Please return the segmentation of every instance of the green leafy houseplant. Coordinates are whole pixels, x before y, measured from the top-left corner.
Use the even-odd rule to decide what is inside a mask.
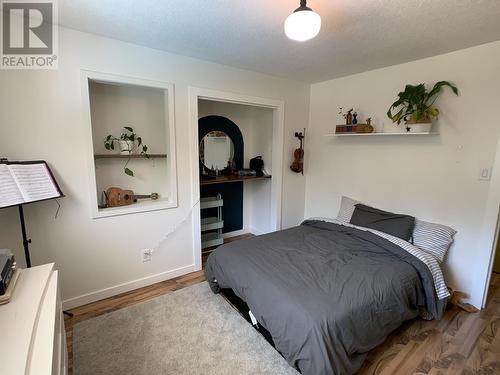
[[[105,138],[104,143],[105,148],[110,151],[115,149],[115,142],[119,143],[123,154],[124,152],[128,157],[126,162],[124,166],[124,170],[125,174],[133,177],[134,175],[133,171],[127,167],[130,161],[132,153],[136,148],[140,148],[140,155],[144,157],[149,159],[150,155],[147,153],[148,147],[147,145],[143,144],[142,138],[138,136],[131,127],[123,127],[124,130],[119,137],[113,135],[109,135]]]
[[[458,96],[458,90],[454,85],[447,81],[438,81],[429,92],[425,87],[425,84],[420,84],[415,86],[411,85],[406,85],[405,90],[398,94],[399,99],[392,104],[386,115],[395,123],[399,124],[404,120],[407,124],[424,123],[428,123],[439,117],[439,111],[434,105],[437,98],[442,91],[443,87],[448,86]]]

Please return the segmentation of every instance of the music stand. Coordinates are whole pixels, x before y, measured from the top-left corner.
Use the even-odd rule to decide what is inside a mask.
[[[2,158],[0,162],[0,209],[9,207],[18,206],[26,264],[27,268],[31,267],[31,262],[29,250],[29,245],[32,241],[27,236],[24,214],[23,205],[36,202],[60,198],[64,196],[57,183],[49,167],[46,162],[42,160],[32,161],[12,161]]]

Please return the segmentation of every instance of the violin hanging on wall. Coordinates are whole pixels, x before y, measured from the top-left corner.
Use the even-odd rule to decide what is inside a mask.
[[[305,131],[306,130],[304,127],[304,131],[299,133],[300,132],[295,132],[295,136],[299,139],[300,143],[300,147],[294,150],[294,159],[291,166],[290,167],[291,170],[297,173],[302,173],[303,175],[303,164],[304,154],[303,141],[305,137]]]

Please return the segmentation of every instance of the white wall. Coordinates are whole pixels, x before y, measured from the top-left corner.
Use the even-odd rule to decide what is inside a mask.
[[[477,273],[488,260],[490,250],[486,245],[478,248],[490,183],[478,180],[480,168],[490,168],[493,164],[500,127],[497,109],[500,102],[500,41],[456,52],[315,84],[311,88],[311,117],[306,144],[306,168],[307,174],[305,216],[336,216],[341,195],[347,195],[380,208],[414,215],[422,219],[450,225],[458,231],[455,243],[444,266],[449,285],[472,294],[471,302],[478,307],[481,303],[482,286],[477,284]],[[384,114],[406,83],[433,83],[440,80],[450,80],[460,88],[460,96],[456,97],[447,90],[436,103],[442,113],[438,122],[439,136],[391,137],[360,137],[330,138],[323,135],[334,132],[334,125],[342,122],[337,115],[338,107],[349,108],[353,106],[360,114],[361,121],[371,116],[375,126],[390,131],[393,126]]]
[[[248,168],[250,159],[257,156],[262,155],[267,170],[272,174],[272,165],[273,115],[273,109],[232,103],[228,103],[209,100],[199,100],[199,118],[210,115],[219,115],[230,119],[239,127],[243,137],[244,145],[244,168]],[[271,180],[266,180],[244,181],[243,224],[243,230],[258,235],[272,231],[273,226],[271,222]],[[288,168],[288,160],[286,156],[284,168]]]
[[[249,228],[252,233],[258,235],[273,231],[272,215],[271,192],[272,187],[271,180],[259,180],[257,181],[248,181],[244,183],[244,188],[251,203],[251,216],[249,220]],[[272,160],[273,152],[272,148],[273,130],[273,110],[262,108],[253,108],[253,143],[250,149],[250,157],[262,155],[266,172],[272,175],[274,172],[272,168]],[[285,174],[290,174],[289,166],[293,158],[293,152],[291,149],[289,154],[284,157],[283,169]],[[283,200],[284,204],[290,206],[291,201]],[[300,202],[301,206],[304,203]],[[282,171],[275,171],[279,173]]]
[[[295,143],[293,132],[302,128],[308,121],[309,85],[170,54],[126,43],[61,28],[59,44],[59,69],[54,71],[0,71],[0,155],[12,159],[44,159],[49,162],[66,196],[60,200],[62,206],[58,218],[54,219],[56,202],[47,202],[30,205],[26,210],[27,226],[33,241],[31,246],[33,263],[38,264],[55,261],[60,271],[64,299],[71,299],[91,293],[88,298],[73,300],[73,305],[128,289],[130,281],[146,279],[132,285],[137,286],[192,270],[194,266],[191,233],[190,208],[191,197],[197,187],[192,185],[189,146],[188,86],[192,86],[285,100],[285,130],[284,163],[289,164]],[[80,69],[91,70],[159,81],[170,82],[175,85],[175,110],[179,208],[92,220],[90,216],[90,189],[95,189],[89,182],[84,139],[86,132],[81,95]],[[283,226],[287,227],[301,222],[304,206],[304,178],[285,169],[283,175]],[[16,208],[0,210],[0,247],[11,247],[22,264],[23,258]],[[139,249],[157,247],[150,263],[141,263]],[[107,288],[112,288],[99,294],[94,293]]]

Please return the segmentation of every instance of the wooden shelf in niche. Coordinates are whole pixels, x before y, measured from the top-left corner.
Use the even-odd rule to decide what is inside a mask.
[[[272,177],[271,175],[257,176],[239,176],[236,175],[232,176],[219,176],[214,179],[212,178],[203,179],[202,177],[200,180],[200,185],[207,185],[224,183],[228,183],[244,181],[260,180],[271,179]]]
[[[98,208],[98,212],[103,213],[107,213],[126,214],[131,212],[135,212],[139,208],[145,208],[149,211],[158,209],[162,209],[162,205],[169,203],[169,199],[160,197],[159,199],[155,200],[149,200],[145,199],[143,200],[139,200],[131,205],[112,207]]]
[[[95,154],[93,159],[115,159],[113,158],[125,159],[129,158],[138,159],[143,158],[141,159],[149,160],[143,156],[139,154],[126,155],[118,154]],[[167,158],[167,154],[149,154],[150,158]]]

